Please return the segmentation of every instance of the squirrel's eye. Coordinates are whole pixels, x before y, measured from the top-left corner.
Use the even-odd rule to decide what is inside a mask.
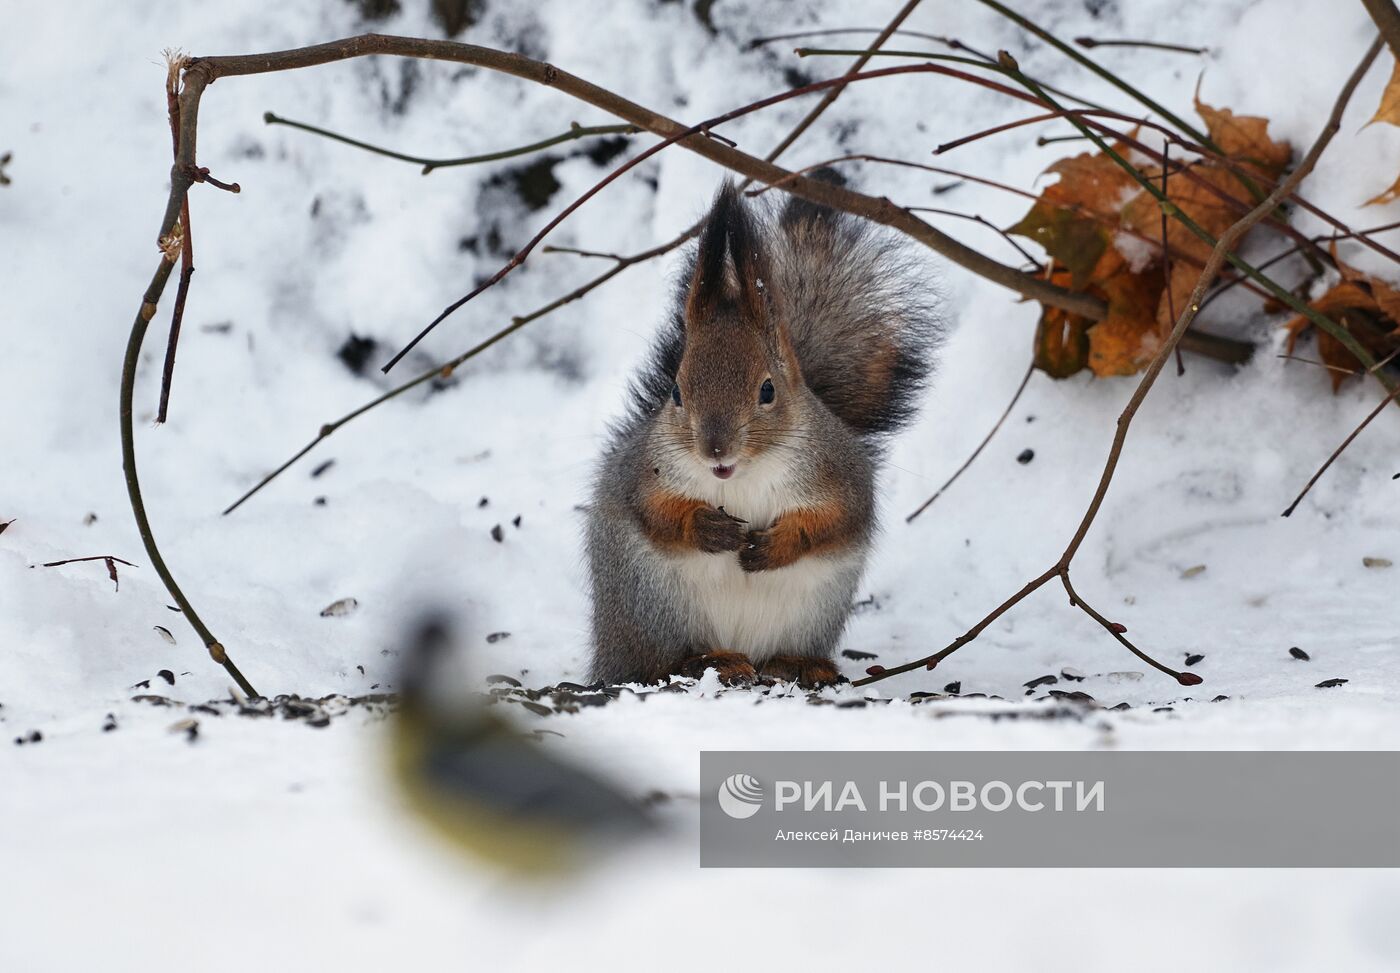
[[[673,402],[677,407],[681,406],[681,396],[678,384],[674,384],[670,394]]]
[[[774,401],[775,395],[775,390],[771,379],[766,379],[760,388],[759,397],[759,403],[765,405],[770,404]]]

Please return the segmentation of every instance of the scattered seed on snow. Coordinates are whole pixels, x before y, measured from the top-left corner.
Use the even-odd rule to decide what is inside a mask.
[[[1205,564],[1199,564],[1187,568],[1181,572],[1181,579],[1187,579],[1194,578],[1202,573],[1207,569]]]
[[[172,723],[167,730],[172,733],[177,733],[181,732],[185,733],[188,741],[192,743],[198,738],[199,732],[199,722],[197,719],[189,718]]]
[[[320,617],[338,617],[347,615],[353,612],[358,606],[358,600],[352,597],[348,597],[337,600],[320,611]]]
[[[171,631],[164,626],[156,625],[154,629],[166,642],[173,645],[177,644],[176,639]]]
[[[1189,667],[1194,666],[1203,660],[1206,657],[1200,653],[1188,653],[1185,658],[1185,665]]]
[[[1331,678],[1318,683],[1315,688],[1336,688],[1350,681],[1346,678]]]
[[[1363,557],[1363,565],[1367,568],[1379,569],[1392,567],[1393,561],[1380,557]]]
[[[1303,661],[1310,661],[1310,655],[1300,647],[1294,646],[1289,649],[1289,654],[1293,659]]]
[[[1068,681],[1082,681],[1086,678],[1084,673],[1074,667],[1066,666],[1060,670],[1060,677]]]

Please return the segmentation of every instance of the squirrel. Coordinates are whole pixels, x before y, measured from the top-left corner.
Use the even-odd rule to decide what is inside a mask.
[[[596,472],[585,540],[592,585],[592,679],[610,683],[663,681],[670,675],[699,676],[712,667],[726,685],[783,679],[810,688],[842,681],[834,658],[876,530],[875,481],[885,437],[910,421],[929,372],[939,325],[917,268],[900,245],[849,215],[791,196],[779,212],[745,201],[731,181],[724,183],[714,201],[684,271],[669,320],[632,385],[632,408],[614,428]],[[817,177],[838,184],[841,177],[826,169]]]

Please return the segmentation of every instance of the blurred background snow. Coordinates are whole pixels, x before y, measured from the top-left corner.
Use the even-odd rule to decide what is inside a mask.
[[[1144,668],[1048,587],[934,672],[879,684],[890,705],[850,710],[696,692],[546,718],[550,747],[607,765],[638,795],[659,791],[681,840],[642,851],[558,891],[501,885],[408,830],[378,768],[379,724],[354,713],[321,732],[297,723],[205,719],[196,746],[166,732],[172,715],[130,701],[134,686],[169,669],[155,690],[192,703],[226,695],[228,681],[168,604],[133,527],[121,476],[116,407],[121,350],[153,262],[170,169],[161,48],[215,55],[291,48],[368,30],[444,37],[428,0],[185,3],[12,0],[0,10],[0,152],[13,152],[0,211],[0,523],[0,655],[0,961],[8,969],[377,965],[398,960],[691,967],[746,958],[856,964],[930,962],[1046,967],[1393,968],[1400,949],[1388,909],[1400,886],[1388,872],[699,872],[693,842],[699,749],[1394,747],[1400,744],[1400,568],[1365,568],[1363,557],[1400,561],[1394,423],[1378,419],[1286,521],[1277,514],[1377,397],[1356,383],[1331,396],[1322,370],[1279,360],[1280,330],[1241,290],[1213,305],[1203,326],[1259,344],[1242,369],[1188,357],[1185,376],[1164,375],[1138,418],[1106,506],[1076,563],[1078,589],[1170,665],[1198,653],[1202,687],[1106,675]],[[353,421],[231,517],[218,512],[335,418],[589,279],[605,263],[544,252],[445,323],[386,379],[377,368],[439,310],[493,272],[553,214],[650,139],[568,142],[541,156],[433,173],[262,121],[266,111],[427,157],[490,151],[613,120],[556,92],[457,65],[372,59],[215,83],[201,106],[200,163],[243,193],[191,192],[196,264],[168,424],[152,426],[173,284],[147,340],[137,391],[137,451],[156,534],[188,595],[260,692],[353,695],[392,688],[394,654],[412,613],[433,598],[461,606],[472,621],[472,667],[537,685],[584,678],[587,653],[579,507],[604,429],[665,308],[676,256],[635,267],[434,383]],[[891,665],[939,649],[1057,556],[1087,503],[1131,381],[1033,378],[1013,415],[976,464],[912,526],[902,519],[953,472],[1000,414],[1026,368],[1038,308],[930,257],[951,332],[922,421],[894,445],[882,492],[885,525],[846,644]],[[882,27],[899,3],[479,0],[458,39],[535,56],[689,122],[845,69],[846,59],[795,58],[786,41],[751,49],[753,37],[811,27]],[[1359,2],[1023,0],[1014,6],[1062,36],[1139,37],[1210,46],[1206,56],[1102,48],[1093,55],[1183,113],[1199,80],[1205,101],[1271,119],[1271,133],[1307,146],[1374,32]],[[1024,114],[999,96],[943,78],[902,77],[854,85],[780,161],[795,167],[858,151],[926,161],[933,145]],[[552,243],[629,254],[668,240],[693,222],[724,174],[673,148],[606,189],[551,236]],[[1383,53],[1306,190],[1310,199],[1357,227],[1395,220],[1398,206],[1359,208],[1393,180],[1400,134],[1385,125],[1363,130],[1390,65]],[[1134,112],[1124,97],[977,4],[926,0],[905,26],[1012,53],[1041,79]],[[1069,665],[1088,675],[1073,687],[1133,710],[1062,719],[986,720],[986,700],[912,707],[903,696],[948,685],[1020,700],[1023,682]],[[850,165],[856,186],[905,204],[951,206],[1009,225],[1027,201],[975,185],[908,170]],[[939,163],[1023,187],[1075,143],[1036,147],[1033,131],[979,141]],[[724,133],[762,156],[811,106],[808,98],[744,118]],[[1004,261],[1016,260],[1006,243],[973,223],[939,224]],[[108,553],[134,562],[115,591],[100,561],[42,569],[43,562]],[[1394,278],[1367,250],[1342,245],[1345,260]],[[342,597],[357,600],[352,614],[326,618],[319,611]],[[1257,233],[1250,246],[1262,259],[1281,244]],[[41,745],[8,744],[38,729]]]

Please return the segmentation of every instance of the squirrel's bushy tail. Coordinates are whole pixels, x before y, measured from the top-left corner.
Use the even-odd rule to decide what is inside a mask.
[[[931,368],[933,348],[941,330],[933,305],[935,286],[902,242],[854,217],[790,196],[779,216],[770,248],[775,299],[780,301],[807,386],[848,426],[862,436],[890,433],[911,421]],[[831,170],[822,170],[813,175],[838,184],[843,180]]]

